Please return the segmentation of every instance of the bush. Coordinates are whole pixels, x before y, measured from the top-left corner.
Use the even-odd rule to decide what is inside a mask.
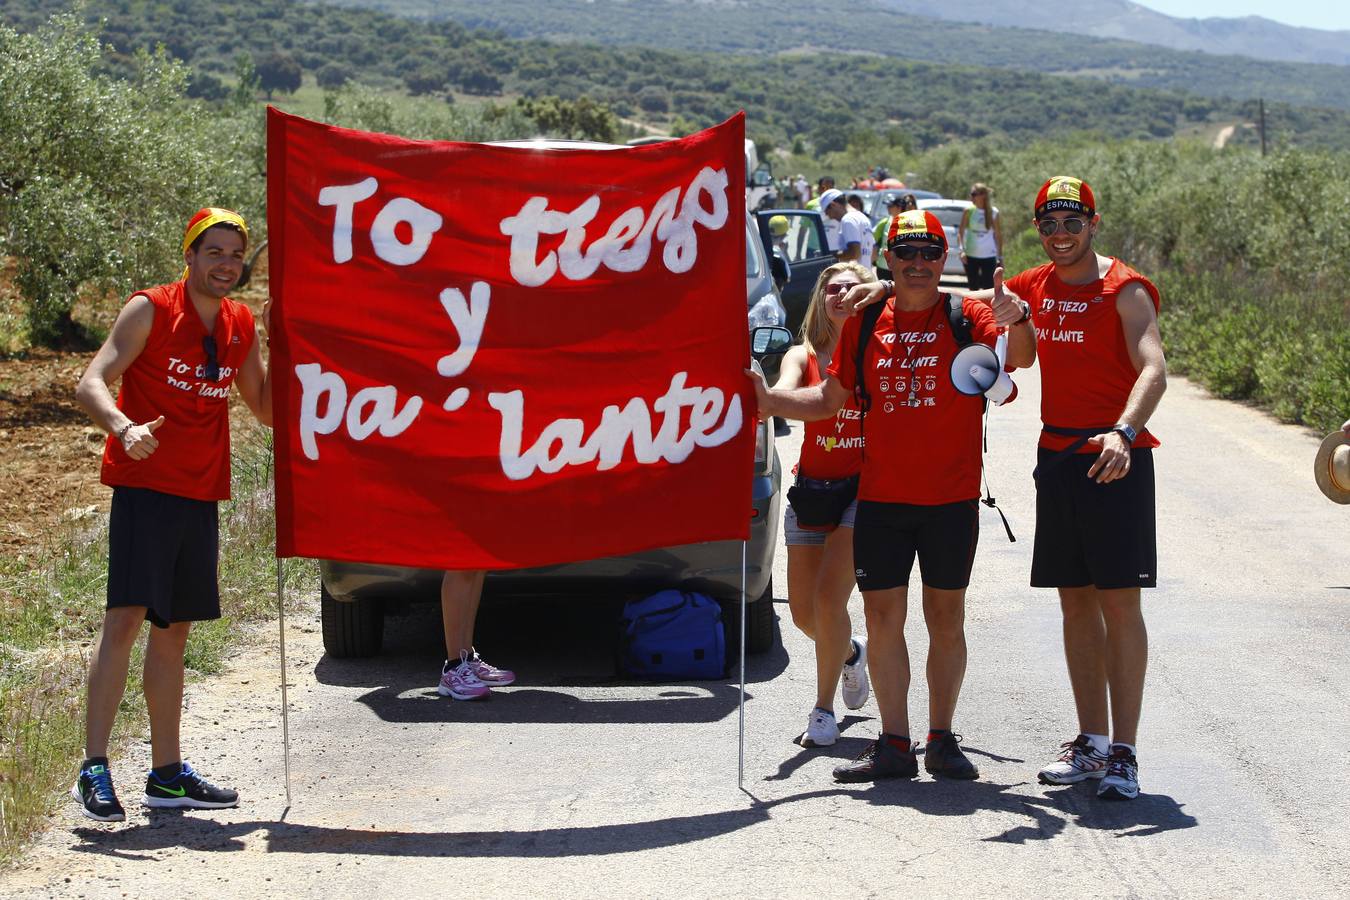
[[[0,135],[0,250],[16,260],[15,283],[27,303],[30,341],[46,345],[83,341],[69,315],[77,294],[113,298],[116,303],[132,288],[175,278],[182,263],[178,244],[186,220],[201,205],[232,206],[261,223],[261,137],[256,114],[232,110],[209,111],[186,99],[187,69],[163,53],[139,55],[136,78],[121,82],[99,74],[102,49],[94,33],[71,16],[61,14],[30,36],[0,26]]]

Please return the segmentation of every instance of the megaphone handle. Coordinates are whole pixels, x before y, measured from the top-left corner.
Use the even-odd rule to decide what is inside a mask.
[[[1007,327],[1001,327],[996,341],[995,352],[998,362],[1000,373],[1006,368],[1006,362],[1009,338]]]

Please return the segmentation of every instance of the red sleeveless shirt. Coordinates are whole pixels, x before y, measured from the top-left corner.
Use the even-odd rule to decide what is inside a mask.
[[[860,415],[855,398],[851,395],[833,418],[806,423],[799,463],[796,471],[804,477],[822,480],[833,480],[848,477],[861,471],[863,439]],[[803,387],[818,384],[823,380],[815,353],[809,350]]]
[[[1059,279],[1050,263],[1020,273],[1008,282],[1008,288],[1031,305],[1037,336],[1037,351],[1042,373],[1042,424],[1070,428],[1109,428],[1119,421],[1138,374],[1130,358],[1116,303],[1121,290],[1132,281],[1143,285],[1158,312],[1161,297],[1154,284],[1119,260],[1113,260],[1106,276],[1088,284],[1068,285]],[[1039,446],[1057,451],[1072,444],[1076,438],[1042,432]],[[1133,447],[1154,448],[1161,443],[1146,429],[1138,434]],[[1080,453],[1099,453],[1100,448],[1084,447]]]
[[[185,283],[181,281],[136,292],[152,301],[155,319],[143,350],[122,375],[117,405],[135,423],[144,424],[163,414],[165,421],[155,433],[160,445],[147,460],[134,460],[127,456],[115,435],[109,436],[105,449],[100,480],[106,485],[146,488],[192,499],[212,501],[230,498],[230,444],[228,406],[229,391],[255,340],[254,318],[246,305],[224,298],[213,329],[220,369],[218,382],[205,379],[206,354],[202,344],[207,332],[186,291]]]

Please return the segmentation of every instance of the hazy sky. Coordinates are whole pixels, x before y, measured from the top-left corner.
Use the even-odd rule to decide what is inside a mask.
[[[1175,17],[1190,18],[1260,16],[1286,24],[1330,30],[1350,30],[1350,4],[1342,0],[1252,0],[1133,0],[1139,4]]]

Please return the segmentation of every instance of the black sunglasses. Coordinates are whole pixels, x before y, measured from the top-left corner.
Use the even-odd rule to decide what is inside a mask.
[[[945,251],[942,247],[935,245],[916,246],[911,244],[900,244],[891,248],[892,254],[902,261],[911,261],[917,256],[921,256],[923,260],[930,262],[936,261],[942,257]]]
[[[202,345],[207,357],[204,373],[205,378],[213,382],[218,382],[221,376],[219,360],[217,354],[217,345],[213,336],[203,337]]]
[[[1080,234],[1088,223],[1084,219],[1073,217],[1061,220],[1051,219],[1040,219],[1037,224],[1037,229],[1042,236],[1053,236],[1062,225],[1065,231],[1071,234]]]

